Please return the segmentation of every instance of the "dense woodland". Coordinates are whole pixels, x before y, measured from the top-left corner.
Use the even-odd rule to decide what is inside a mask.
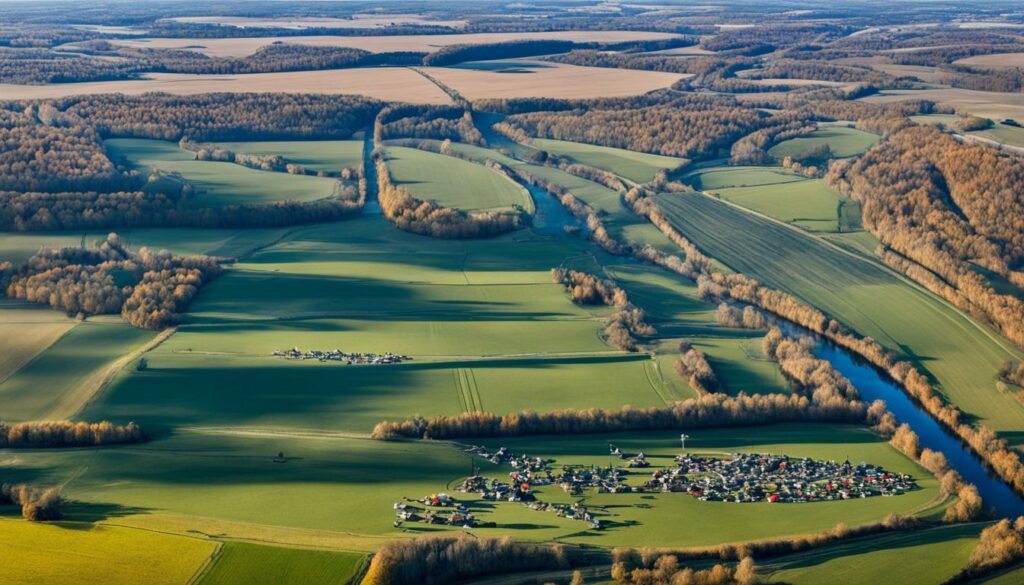
[[[1019,157],[1005,155],[986,145],[966,144],[932,127],[912,127],[893,134],[854,163],[835,166],[829,174],[830,183],[862,204],[864,222],[891,251],[881,251],[885,261],[969,312],[981,314],[999,327],[1006,337],[1024,346],[1024,303],[1015,295],[998,293],[977,266],[1019,287],[1024,284],[1024,164]]]
[[[720,152],[727,152],[734,141],[758,128],[762,123],[762,115],[755,111],[743,108],[692,110],[656,106],[631,110],[593,110],[562,112],[540,112],[510,116],[495,129],[514,137],[524,134],[536,137],[583,142],[670,156],[691,157],[712,156]]]

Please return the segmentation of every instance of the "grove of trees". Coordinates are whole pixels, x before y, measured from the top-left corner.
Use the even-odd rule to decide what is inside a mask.
[[[127,249],[116,234],[111,234],[95,248],[44,248],[28,260],[26,264],[5,277],[6,293],[9,297],[47,305],[74,314],[99,314],[120,312],[124,320],[137,327],[157,329],[175,324],[191,299],[206,282],[220,273],[222,268],[216,259],[204,256],[178,256],[166,251],[154,252],[143,247],[136,253]]]
[[[25,448],[82,447],[144,442],[148,437],[140,426],[133,422],[125,425],[120,425],[105,421],[95,423],[62,421],[36,421],[11,424],[0,422],[0,448],[7,449]]]

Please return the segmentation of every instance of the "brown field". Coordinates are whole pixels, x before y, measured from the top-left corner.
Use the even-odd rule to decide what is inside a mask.
[[[667,87],[688,75],[636,70],[584,67],[546,62],[543,67],[517,73],[454,68],[422,68],[425,72],[469,99],[536,97],[565,98],[619,97],[642,94],[657,89]]]
[[[254,53],[262,47],[278,41],[295,44],[318,46],[338,46],[358,48],[374,52],[409,51],[430,52],[447,45],[456,44],[475,44],[530,39],[559,39],[580,42],[606,41],[611,42],[671,38],[677,35],[667,33],[632,31],[558,31],[552,32],[517,33],[490,33],[442,35],[410,35],[353,37],[337,36],[308,36],[206,39],[188,38],[153,38],[112,40],[113,43],[129,46],[155,48],[192,49],[211,56],[240,57]]]
[[[995,119],[1012,118],[1024,121],[1024,94],[989,92],[950,88],[934,88],[922,90],[889,90],[864,98],[865,102],[882,103],[914,99],[924,99],[951,106],[961,112]]]
[[[317,71],[226,75],[150,74],[143,79],[133,80],[37,85],[0,84],[0,95],[7,99],[34,99],[105,93],[119,93],[135,95],[150,92],[163,92],[182,95],[217,92],[277,92],[363,95],[386,100],[436,104],[450,103],[450,98],[437,86],[410,69],[402,68],[366,68]]]
[[[895,76],[910,76],[915,77],[926,83],[939,83],[947,75],[935,67],[929,66],[905,65],[892,63],[885,57],[877,56],[875,57],[862,57],[839,59],[836,63],[869,67],[875,70]]]
[[[0,384],[49,347],[68,331],[77,324],[59,312],[42,307],[7,303],[0,310]]]
[[[689,46],[650,52],[649,54],[656,55],[692,56],[711,55],[716,53],[696,46]]]
[[[376,28],[394,25],[428,25],[460,28],[468,24],[463,20],[433,20],[422,15],[410,14],[392,14],[384,15],[356,14],[351,19],[335,18],[262,18],[235,16],[212,16],[176,17],[169,19],[177,22],[199,24],[213,24],[243,28],[288,28],[295,29],[318,28]]]
[[[995,68],[1001,68],[1024,67],[1024,53],[997,53],[999,54],[980,55],[958,60],[953,64],[960,65]]]

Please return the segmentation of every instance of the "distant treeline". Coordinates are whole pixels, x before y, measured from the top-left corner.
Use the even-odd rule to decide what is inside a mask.
[[[141,442],[147,440],[147,436],[140,426],[135,423],[119,425],[105,421],[97,423],[63,421],[38,421],[11,424],[0,422],[0,448],[6,449],[23,448],[55,448],[97,446]]]
[[[137,327],[156,329],[175,324],[191,299],[206,282],[223,270],[216,259],[204,256],[178,256],[165,251],[153,252],[145,248],[133,253],[123,245],[116,234],[111,234],[95,248],[44,248],[5,278],[6,293],[10,297],[47,305],[71,314],[99,314],[120,313],[125,321]]]

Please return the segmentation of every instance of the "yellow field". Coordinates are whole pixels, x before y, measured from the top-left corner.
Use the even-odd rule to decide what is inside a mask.
[[[202,567],[217,546],[214,542],[135,529],[97,526],[80,523],[42,524],[4,518],[0,520],[0,559],[0,583],[27,585],[131,585],[144,583],[148,585],[181,585],[188,582]]]
[[[425,67],[424,71],[442,83],[451,87],[468,99],[540,97],[571,99],[632,96],[667,87],[689,75],[637,70],[585,67],[554,63],[544,63],[542,67],[531,68],[526,72],[515,73],[461,68],[445,68]],[[530,61],[518,61],[526,64]]]
[[[263,47],[279,41],[299,45],[352,47],[375,52],[408,51],[432,52],[443,46],[454,44],[475,44],[534,39],[555,39],[579,42],[614,42],[638,40],[673,38],[678,35],[667,33],[636,31],[554,31],[549,32],[497,33],[485,33],[442,35],[347,36],[307,36],[206,39],[190,38],[150,38],[111,40],[112,43],[143,48],[165,48],[197,50],[211,56],[230,57],[240,57],[252,54]]]
[[[332,70],[229,75],[149,74],[144,79],[132,80],[33,85],[0,84],[0,95],[7,99],[38,99],[90,94],[115,93],[134,95],[157,91],[183,95],[218,92],[282,92],[299,93],[354,94],[388,100],[435,104],[450,103],[450,98],[438,87],[413,71],[405,68],[359,68]]]
[[[66,317],[62,313],[45,308],[19,304],[12,306],[4,306],[0,311],[0,383],[5,380],[55,342],[75,325],[75,321]]]

